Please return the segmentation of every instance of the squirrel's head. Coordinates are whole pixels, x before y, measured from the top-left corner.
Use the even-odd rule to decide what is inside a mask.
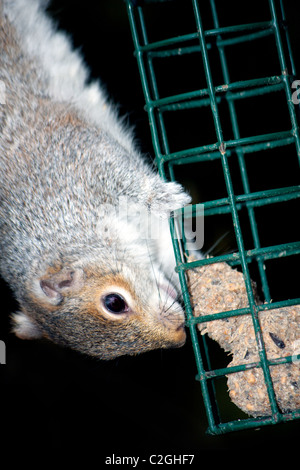
[[[46,273],[34,281],[34,286],[30,286],[28,297],[22,307],[22,311],[14,314],[14,331],[21,339],[48,338],[54,342],[102,359],[110,359],[127,354],[131,355],[158,348],[180,347],[185,343],[184,317],[182,309],[177,300],[177,293],[175,287],[161,275],[157,276],[154,271],[152,275],[145,268],[134,265],[120,269],[108,270],[96,265],[80,268],[59,264],[47,268]]]

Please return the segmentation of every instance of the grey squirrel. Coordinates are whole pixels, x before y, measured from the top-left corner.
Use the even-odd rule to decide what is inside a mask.
[[[0,166],[1,170],[0,209],[0,274],[11,287],[21,309],[13,315],[13,330],[18,337],[26,339],[44,338],[98,358],[109,359],[126,354],[130,355],[157,348],[177,347],[185,343],[184,313],[177,299],[178,283],[168,225],[161,223],[159,237],[140,236],[148,213],[155,214],[159,225],[172,211],[189,203],[190,198],[177,183],[163,181],[136,149],[132,132],[123,125],[97,82],[88,83],[88,73],[79,54],[73,50],[65,34],[56,30],[44,11],[44,0],[1,0],[1,31],[0,79],[5,88],[5,100],[0,106]],[[120,208],[120,200],[127,206],[126,218]]]

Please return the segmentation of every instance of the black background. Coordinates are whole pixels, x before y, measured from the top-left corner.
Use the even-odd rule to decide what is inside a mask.
[[[209,436],[205,433],[207,424],[199,383],[195,380],[196,368],[190,339],[181,350],[155,351],[136,357],[124,357],[104,363],[45,342],[30,342],[18,340],[9,331],[9,314],[18,308],[7,286],[1,283],[2,300],[0,326],[0,339],[6,342],[7,364],[0,367],[1,406],[2,414],[1,440],[5,443],[4,448],[25,450],[31,455],[43,454],[46,459],[65,452],[66,457],[83,455],[96,458],[97,465],[103,464],[105,457],[113,454],[121,456],[131,455],[146,459],[151,454],[196,454],[199,463],[204,451],[245,449],[258,451],[271,445],[274,451],[293,446],[300,428],[297,422],[217,436]],[[75,47],[80,48],[91,71],[91,78],[100,78],[108,93],[119,106],[121,114],[126,114],[129,124],[134,125],[141,150],[152,158],[153,154],[147,116],[143,108],[144,102],[125,5],[122,0],[83,1],[77,0],[52,0],[49,10],[59,26],[71,33]],[[259,190],[265,183],[267,188],[299,183],[299,171],[294,154],[283,159],[292,164],[287,171],[282,161],[284,150],[280,149],[264,161],[255,155],[249,164],[252,189]],[[190,31],[190,2],[186,0],[148,10],[154,40]],[[260,233],[266,245],[299,239],[299,204],[292,203],[287,209],[270,215],[267,221],[265,212],[259,216],[266,222]],[[276,74],[280,74],[276,54],[272,53],[271,49],[256,49],[252,63],[250,51],[236,48],[229,59],[233,80],[266,75],[265,69],[267,61]],[[224,189],[223,177],[217,166],[207,166],[195,171],[181,170],[177,177],[191,190],[195,201],[222,197]],[[268,12],[268,2],[217,1],[222,26],[266,19]],[[278,109],[278,101],[267,98],[266,107],[270,117],[261,116],[254,101],[249,103],[249,108],[241,113],[241,128],[245,136],[257,133],[261,125],[266,124],[265,132],[275,130],[283,114]],[[269,279],[275,299],[299,296],[298,278],[293,271],[299,260],[272,263],[271,270],[275,274]],[[230,220],[225,217],[207,223],[205,235],[205,251],[209,249],[223,233],[227,234],[214,251],[227,252],[236,248]],[[170,77],[160,75],[162,96],[178,92],[187,85],[192,89],[197,87],[195,75],[187,73],[187,66],[178,69],[175,64],[173,70],[169,68]],[[182,142],[174,129],[174,148],[184,147],[186,137],[192,146],[197,144],[195,138],[215,138],[210,120],[201,122],[201,133],[192,115]],[[298,1],[285,1],[294,55],[298,69],[300,54],[298,23],[300,9]],[[225,384],[220,389],[227,416],[245,417],[227,403]],[[211,345],[217,361],[223,355],[217,346]],[[282,284],[283,271],[288,280]],[[208,2],[202,1],[204,13]],[[245,240],[247,245],[247,228],[245,224]],[[17,451],[10,450],[12,458]]]

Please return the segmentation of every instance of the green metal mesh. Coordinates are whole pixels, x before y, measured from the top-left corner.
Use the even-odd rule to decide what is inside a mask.
[[[227,193],[226,197],[204,201],[205,220],[211,216],[231,215],[238,249],[233,253],[218,255],[200,261],[187,262],[185,243],[175,237],[175,221],[171,219],[171,229],[178,271],[181,283],[188,325],[190,331],[198,372],[197,378],[200,382],[209,425],[208,432],[214,434],[292,420],[300,417],[300,410],[283,414],[277,404],[270,374],[269,366],[299,360],[299,356],[268,360],[264,346],[259,320],[259,312],[300,303],[300,297],[272,302],[266,270],[266,261],[300,255],[300,241],[264,246],[261,242],[256,217],[256,210],[264,206],[295,200],[300,197],[300,186],[277,187],[252,193],[249,182],[246,161],[247,155],[281,147],[286,148],[292,146],[295,150],[295,158],[300,161],[300,139],[295,106],[292,100],[291,84],[296,76],[282,2],[268,0],[269,20],[220,28],[216,0],[209,0],[214,28],[205,30],[202,24],[201,8],[203,2],[192,0],[182,2],[182,8],[191,10],[194,17],[195,31],[148,43],[144,8],[159,1],[126,0],[128,13],[140,75],[148,113],[153,144],[159,171],[163,178],[174,180],[176,168],[195,163],[211,163],[217,160],[221,162]],[[247,369],[246,365],[224,368],[212,369],[205,337],[201,337],[196,327],[198,323],[251,313],[259,352],[259,362],[247,366],[262,368],[271,408],[270,416],[255,418],[246,417],[225,422],[221,420],[214,384],[215,379]],[[240,267],[243,273],[250,307],[232,311],[219,313],[212,316],[194,317],[186,279],[186,271],[195,267],[222,261]],[[237,105],[240,100],[274,94],[274,100],[278,92],[283,93],[288,112],[289,130],[260,134],[249,137],[241,137]],[[274,38],[278,57],[278,74],[261,78],[231,81],[227,50],[229,46],[270,38]],[[205,78],[204,87],[160,99],[154,62],[158,59],[162,62],[165,58],[198,54],[202,61]],[[171,112],[175,114],[187,109],[205,109],[211,113],[215,134],[215,143],[206,142],[202,145],[171,152],[172,135],[167,135],[166,116]],[[258,305],[252,289],[249,268],[251,263],[256,263],[265,303]],[[213,65],[208,55],[213,46],[217,49],[224,84],[215,86],[211,69]],[[240,221],[242,210],[246,211],[254,247],[246,251]],[[233,138],[226,140],[219,108],[224,101],[228,107]],[[236,155],[239,168],[241,191],[236,194],[229,160],[232,155]]]

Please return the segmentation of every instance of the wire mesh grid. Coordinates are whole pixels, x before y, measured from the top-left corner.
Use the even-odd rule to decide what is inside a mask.
[[[206,220],[212,216],[218,217],[230,215],[236,241],[236,250],[230,253],[212,256],[201,260],[188,262],[186,244],[176,236],[176,219],[171,219],[171,231],[177,265],[191,338],[208,421],[208,433],[215,434],[292,420],[300,417],[300,409],[285,413],[278,406],[269,367],[299,361],[299,355],[271,359],[267,358],[259,317],[260,313],[272,309],[300,304],[300,299],[296,296],[273,301],[266,268],[266,262],[287,257],[297,257],[300,253],[300,244],[299,240],[264,245],[259,232],[257,211],[262,208],[299,200],[300,188],[298,176],[287,186],[276,181],[270,189],[252,190],[247,169],[247,157],[280,148],[292,149],[294,161],[299,170],[300,154],[300,145],[296,106],[293,102],[291,86],[296,77],[295,69],[282,1],[266,0],[268,20],[220,27],[218,1],[208,0],[213,25],[209,30],[203,26],[202,3],[195,0],[181,2],[180,8],[191,11],[194,23],[194,31],[157,40],[149,40],[144,10],[153,4],[173,3],[169,0],[126,0],[129,19],[150,125],[152,140],[159,172],[163,178],[174,181],[179,171],[193,163],[211,165],[215,162],[220,163],[227,193],[221,197],[202,201]],[[218,262],[226,262],[233,266],[239,266],[243,274],[249,303],[248,307],[200,317],[194,316],[187,284],[186,273],[193,268]],[[254,363],[213,369],[206,337],[198,335],[197,324],[239,315],[251,315],[260,359]],[[261,368],[266,386],[271,412],[268,416],[252,418],[247,417],[226,421],[222,419],[216,394],[215,380],[246,369]],[[244,77],[241,64],[241,79],[233,80],[230,75],[230,46],[256,44],[271,37],[276,51],[277,73],[251,78]],[[239,103],[249,98],[261,99],[271,95],[275,101],[280,93],[283,98],[287,116],[285,131],[280,128],[283,123],[280,116],[276,131],[258,132],[254,135],[243,137],[242,126],[239,111]],[[196,68],[201,60],[203,75],[194,89],[160,97],[159,70],[166,58],[192,56]],[[187,110],[196,110],[203,113],[202,120],[207,119],[214,132],[213,141],[210,134],[200,144],[177,149],[173,146],[174,132],[169,132],[168,115],[178,115]],[[252,288],[250,269],[255,264],[264,303],[258,303]],[[245,233],[241,226],[242,211],[246,212],[252,243],[252,249],[245,249]],[[239,192],[236,191],[231,165],[233,155],[237,160],[240,181]],[[215,85],[214,72],[215,60],[220,64],[221,84]],[[225,102],[230,118],[225,122],[220,111]],[[230,122],[230,138],[223,137]],[[190,213],[195,215],[199,206],[194,205]],[[216,50],[213,60],[208,54]],[[293,173],[293,166],[288,171]]]

